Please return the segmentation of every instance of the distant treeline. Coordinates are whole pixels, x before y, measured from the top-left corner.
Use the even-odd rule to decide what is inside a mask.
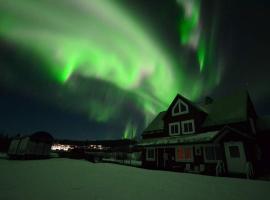
[[[83,146],[96,145],[100,145],[112,148],[116,148],[126,146],[133,145],[137,144],[137,140],[133,139],[127,139],[109,140],[76,140],[60,139],[56,139],[55,138],[54,143],[66,144],[70,145]],[[9,136],[8,134],[0,133],[0,152],[7,152],[11,141],[15,136]],[[17,137],[19,135],[18,133]]]
[[[0,152],[7,152],[11,141],[13,137],[11,137],[7,134],[0,133]]]

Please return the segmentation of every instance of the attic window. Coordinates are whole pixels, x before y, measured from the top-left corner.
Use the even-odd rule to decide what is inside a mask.
[[[189,112],[188,107],[188,105],[180,99],[178,99],[178,100],[175,104],[172,109],[172,116],[177,116],[183,114],[187,114]]]

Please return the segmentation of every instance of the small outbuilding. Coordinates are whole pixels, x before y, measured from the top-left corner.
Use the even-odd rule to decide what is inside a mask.
[[[8,156],[13,159],[33,159],[48,158],[50,154],[51,147],[53,142],[53,138],[49,133],[45,132],[37,132],[33,134],[28,136],[18,136],[13,139],[10,144],[8,152]]]

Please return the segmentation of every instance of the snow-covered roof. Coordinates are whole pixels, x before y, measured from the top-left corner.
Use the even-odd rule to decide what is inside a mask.
[[[245,121],[247,118],[247,111],[248,93],[245,91],[241,91],[234,94],[219,99],[215,99],[212,103],[205,105],[202,106],[204,110],[208,113],[207,117],[202,126],[205,127],[213,126],[218,125],[223,125],[238,122]]]
[[[146,134],[150,132],[151,133],[153,131],[162,131],[163,129],[164,124],[163,119],[164,114],[165,116],[166,111],[162,111],[164,112],[160,112],[153,120],[144,131],[143,135],[144,134]]]
[[[198,143],[203,143],[212,141],[219,133],[219,131],[210,131],[212,132],[208,132],[196,134],[186,135],[171,137],[166,137],[151,139],[144,139],[137,145],[142,146],[163,145],[178,144]]]

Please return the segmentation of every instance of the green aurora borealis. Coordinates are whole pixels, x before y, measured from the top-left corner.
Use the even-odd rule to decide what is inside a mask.
[[[86,114],[90,119],[102,124],[112,122],[116,117],[123,119],[122,134],[124,138],[133,137],[137,130],[142,130],[159,111],[165,110],[178,92],[194,101],[219,84],[221,77],[221,69],[213,65],[214,39],[213,31],[205,32],[201,22],[200,13],[200,0],[179,0],[175,2],[175,6],[179,6],[179,23],[174,26],[179,35],[179,48],[194,51],[197,64],[193,66],[188,66],[184,56],[173,57],[165,42],[161,41],[153,29],[148,28],[148,24],[132,13],[119,1],[85,0],[44,0],[40,1],[32,0],[2,0],[0,10],[0,37],[32,54],[41,65],[35,67],[50,84],[56,85],[57,90],[51,91],[50,95],[46,94],[39,94],[41,98],[48,99],[58,106]],[[102,89],[93,85],[89,86],[87,81],[80,81],[80,79],[107,83],[113,87],[102,86]],[[137,120],[137,114],[128,110],[130,106],[143,115],[143,120]],[[128,112],[128,117],[123,117],[120,111]],[[96,97],[97,93],[102,96],[102,100]],[[125,106],[128,98],[129,105]],[[60,104],[57,98],[61,98]],[[189,68],[193,69],[191,74]]]

